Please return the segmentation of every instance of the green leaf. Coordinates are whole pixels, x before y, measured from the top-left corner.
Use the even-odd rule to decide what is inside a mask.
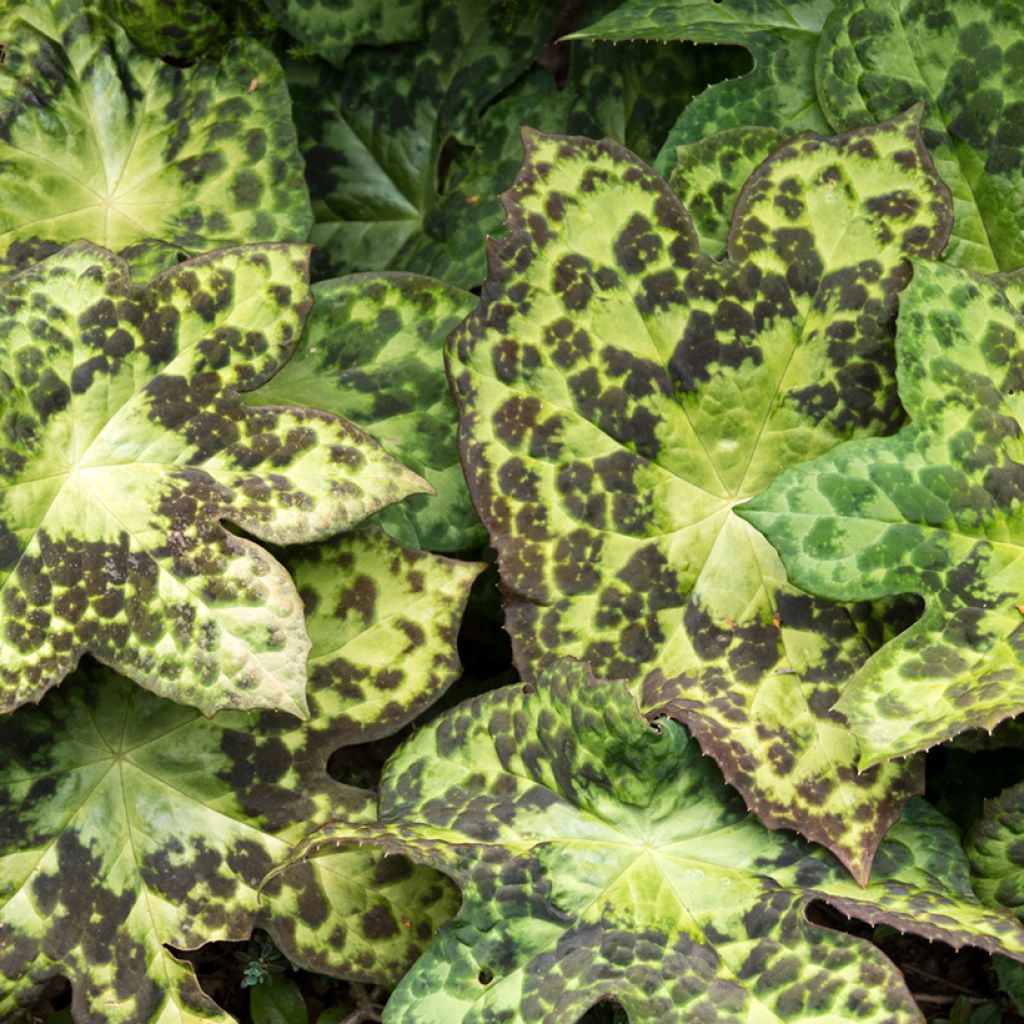
[[[1024,8],[1015,0],[850,0],[837,6],[824,27],[816,58],[817,94],[827,117],[834,126],[848,128],[887,118],[917,101],[925,102],[924,137],[939,172],[953,194],[955,214],[953,237],[945,260],[983,273],[1014,269],[1024,264],[1024,104],[1021,69],[1024,65]]]
[[[253,1024],[308,1024],[308,1011],[301,992],[294,982],[284,977],[273,977],[268,980],[251,988],[249,1003]]]
[[[888,323],[909,270],[906,254],[940,251],[949,227],[948,197],[927,159],[912,115],[832,140],[803,135],[777,151],[748,181],[734,213],[728,261],[718,265],[697,252],[694,228],[666,183],[616,144],[531,135],[524,169],[506,198],[511,237],[496,247],[479,309],[451,335],[450,365],[461,417],[461,443],[469,487],[498,554],[516,663],[526,679],[554,655],[586,658],[605,676],[627,678],[646,705],[682,716],[767,825],[792,827],[832,848],[863,879],[877,843],[918,781],[915,765],[856,775],[856,746],[831,707],[847,677],[883,638],[885,625],[871,609],[816,602],[787,584],[784,569],[770,546],[733,513],[734,506],[763,489],[785,467],[827,450],[847,437],[890,430],[899,422]]]
[[[754,59],[753,71],[743,77],[713,85],[688,105],[670,133],[655,166],[665,174],[671,170],[677,145],[698,141],[715,132],[747,125],[775,127],[790,135],[801,130],[824,131],[828,126],[814,97],[814,53],[825,18],[833,8],[835,0],[728,0],[679,0],[668,5],[660,0],[627,0],[612,13],[568,37],[620,41],[640,39],[658,41],[686,40],[699,43],[727,43],[746,47]]]
[[[897,337],[900,395],[911,421],[894,437],[853,442],[785,474],[765,493],[738,512],[772,541],[797,585],[834,600],[859,600],[912,591],[923,596],[924,614],[911,628],[889,642],[854,674],[837,705],[860,741],[862,766],[927,748],[970,728],[989,728],[1024,709],[1021,645],[1024,625],[1019,605],[1024,591],[1019,495],[1024,482],[1021,424],[1024,420],[1024,321],[994,284],[955,268],[920,261],[901,301]]]
[[[509,686],[461,705],[411,737],[384,767],[378,825],[339,823],[313,834],[304,851],[357,841],[403,852],[450,875],[462,890],[463,906],[455,921],[444,926],[395,992],[386,1011],[390,1024],[451,1024],[479,1020],[572,1022],[600,1000],[616,998],[634,1021],[871,1020],[918,1019],[914,1001],[891,963],[866,941],[808,923],[804,912],[811,900],[824,900],[852,916],[960,945],[966,942],[1024,958],[1024,930],[1011,913],[983,907],[972,892],[955,829],[924,802],[913,802],[880,851],[870,885],[861,890],[835,859],[786,832],[766,833],[678,724],[667,720],[651,730],[623,685],[595,682],[584,665],[564,660],[541,675],[534,687]]]
[[[699,141],[677,147],[674,166],[668,182],[687,210],[697,231],[702,251],[715,258],[720,258],[726,254],[728,233],[736,201],[743,185],[759,164],[784,143],[785,137],[778,129],[747,126],[718,132]]]
[[[279,876],[258,894],[263,877],[310,828],[340,811],[373,820],[373,795],[338,784],[325,774],[326,758],[303,759],[307,727],[279,715],[223,711],[212,719],[144,692],[104,669],[81,673],[35,707],[24,708],[0,722],[0,737],[5,755],[0,784],[0,1016],[31,1004],[52,978],[61,974],[71,981],[78,1020],[127,1024],[145,1021],[232,1021],[199,988],[191,966],[166,948],[192,949],[210,941],[247,939],[254,927],[265,928],[291,961],[315,971],[393,984],[415,958],[432,929],[454,910],[451,888],[433,873],[369,850],[348,851]],[[312,724],[324,730],[329,723],[315,715]]]
[[[328,277],[355,270],[400,269],[431,273],[464,288],[477,284],[483,275],[482,235],[473,234],[467,247],[449,245],[447,219],[434,217],[443,184],[439,162],[448,141],[467,142],[476,118],[487,104],[520,76],[548,37],[560,13],[557,6],[538,0],[524,0],[510,18],[507,0],[456,0],[428,6],[425,40],[396,49],[365,48],[351,55],[340,72],[319,64],[294,64],[288,72],[316,221],[312,234],[315,277]],[[442,258],[451,264],[442,275],[435,261]]]
[[[337,67],[341,67],[353,46],[363,44],[379,45],[401,43],[417,39],[422,35],[424,16],[424,0],[347,0],[343,4],[332,0],[263,0],[284,29],[306,48],[319,55]]]
[[[121,26],[138,48],[155,57],[168,57],[181,61],[193,60],[224,46],[230,38],[231,27],[223,16],[223,2],[197,0],[101,0],[100,6],[108,12],[112,20]]]
[[[232,45],[218,62],[204,61],[184,71],[139,53],[115,25],[71,0],[34,0],[7,10],[0,18],[0,36],[7,45],[7,60],[0,68],[0,186],[0,269],[17,267],[82,237],[117,250],[150,239],[162,239],[193,252],[251,241],[304,241],[312,221],[282,70],[273,56],[254,42],[242,40]]]
[[[289,550],[284,556],[306,608],[306,620],[312,644],[309,660],[310,695],[319,708],[319,723],[307,726],[304,733],[305,757],[327,757],[339,744],[361,742],[394,732],[438,699],[460,672],[455,636],[472,586],[484,565],[453,560],[405,548],[378,530],[369,530],[340,536],[324,543]]]
[[[443,347],[446,336],[472,308],[476,298],[442,282],[410,274],[359,274],[314,285],[314,303],[302,338],[291,360],[266,384],[245,397],[252,404],[306,404],[350,418],[374,435],[389,454],[424,477],[435,488],[436,496],[417,495],[378,514],[378,521],[389,533],[408,546],[439,551],[467,550],[479,545],[485,537],[466,489],[456,445],[457,416],[444,370]]]
[[[122,259],[82,241],[0,283],[0,383],[4,397],[0,454],[0,621],[0,708],[7,710],[39,697],[62,679],[87,651],[154,692],[211,712],[223,707],[277,707],[303,715],[308,643],[297,592],[283,567],[256,544],[227,532],[219,521],[229,520],[260,539],[277,544],[318,539],[355,524],[383,506],[428,486],[392,459],[369,437],[337,417],[307,408],[246,408],[237,394],[264,381],[291,354],[309,305],[306,246],[264,244],[213,253],[178,265],[140,288],[132,284]]]

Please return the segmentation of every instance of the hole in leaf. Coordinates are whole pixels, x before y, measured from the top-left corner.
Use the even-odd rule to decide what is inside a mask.
[[[483,968],[478,975],[478,981],[480,984],[485,986],[490,984],[494,979],[493,972],[486,968]]]

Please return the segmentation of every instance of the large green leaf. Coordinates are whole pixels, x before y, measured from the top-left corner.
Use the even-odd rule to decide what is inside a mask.
[[[144,692],[104,670],[83,671],[36,707],[22,709],[0,723],[4,763],[0,770],[0,1017],[29,1004],[50,978],[61,973],[72,981],[76,1019],[82,1023],[229,1021],[199,990],[191,969],[165,947],[194,948],[208,941],[246,938],[254,927],[266,928],[290,959],[311,969],[392,986],[415,957],[435,926],[455,910],[452,890],[438,875],[368,850],[344,852],[274,880],[257,896],[264,876],[310,828],[340,812],[373,821],[373,794],[335,783],[325,773],[328,756],[339,746],[395,731],[447,686],[459,671],[453,639],[477,567],[406,550],[386,538],[355,533],[288,556],[306,601],[313,644],[310,674],[311,720],[300,725],[283,713],[222,712],[212,719]]]
[[[134,50],[121,29],[75,0],[35,0],[6,10],[0,17],[0,37],[7,46],[7,59],[0,72],[0,270],[16,266],[82,237],[117,250],[150,238],[164,239],[193,252],[252,241],[305,241],[312,220],[282,71],[272,54],[250,41],[235,42],[218,62],[205,61],[183,71]]]
[[[408,546],[438,551],[458,551],[478,546],[485,536],[469,498],[456,447],[456,412],[444,371],[443,347],[446,336],[472,308],[475,297],[442,282],[413,274],[360,274],[313,285],[314,304],[294,356],[268,383],[245,396],[249,404],[306,404],[350,418],[375,435],[387,452],[422,476],[435,488],[436,496],[418,495],[380,512],[379,521],[386,530]]]
[[[424,41],[397,48],[365,48],[351,55],[341,71],[313,63],[291,65],[288,74],[316,220],[312,233],[315,276],[326,277],[355,270],[402,269],[431,273],[467,288],[482,278],[482,233],[472,235],[464,245],[448,238],[450,219],[433,213],[441,200],[440,154],[450,140],[468,141],[475,118],[491,99],[517,79],[546,40],[560,12],[557,6],[538,0],[523,0],[512,13],[506,0],[457,0],[429,5]],[[442,250],[450,269],[439,274],[437,250]]]
[[[230,38],[231,28],[224,16],[223,3],[216,0],[117,0],[100,0],[98,6],[106,10],[114,21],[124,29],[135,45],[145,52],[156,57],[168,57],[178,61],[190,61],[224,47]]]
[[[894,438],[852,442],[783,475],[769,490],[737,512],[768,535],[797,585],[836,600],[859,600],[912,591],[925,598],[925,610],[918,623],[885,646],[854,674],[837,706],[850,722],[861,744],[863,766],[925,748],[970,728],[989,728],[1024,709],[1024,619],[1020,610],[1024,586],[1024,533],[1020,498],[1024,485],[1024,450],[1020,430],[1024,419],[1024,321],[997,286],[965,271],[920,261],[901,303],[897,338],[900,396],[911,420]]]
[[[283,27],[305,47],[323,57],[337,67],[341,67],[353,46],[361,44],[383,45],[415,40],[422,34],[424,18],[424,0],[285,0],[263,0]]]
[[[815,601],[788,585],[778,556],[731,510],[767,485],[786,466],[827,450],[847,437],[891,430],[899,420],[887,323],[909,270],[905,254],[940,251],[949,228],[949,204],[909,116],[828,141],[808,133],[778,150],[747,183],[734,215],[727,262],[717,264],[698,252],[691,221],[665,182],[616,144],[533,136],[521,174],[507,198],[511,237],[495,249],[479,309],[451,335],[451,371],[462,418],[460,440],[471,493],[497,549],[516,661],[526,679],[554,654],[587,658],[605,676],[628,678],[648,707],[665,707],[682,716],[767,825],[793,827],[830,847],[864,878],[874,849],[917,779],[912,765],[857,775],[855,743],[831,707],[844,681],[879,642],[880,623],[870,610]]]
[[[836,0],[674,0],[629,0],[592,25],[568,37],[618,41],[643,39],[657,41],[687,40],[699,43],[728,43],[747,47],[754,59],[754,69],[745,76],[711,86],[689,104],[673,128],[655,165],[665,174],[672,169],[677,145],[694,142],[718,131],[748,125],[774,127],[792,134],[801,130],[823,130],[828,127],[814,95],[814,53],[822,27]]]
[[[340,823],[314,833],[307,851],[355,841],[406,854],[450,875],[463,891],[462,909],[454,922],[444,926],[393,995],[383,1019],[390,1024],[454,1024],[492,1020],[570,1024],[601,999],[616,998],[635,1022],[734,1021],[914,1021],[921,1017],[894,966],[867,941],[807,923],[807,903],[823,899],[849,915],[960,945],[966,943],[1024,958],[1024,928],[1006,910],[985,908],[971,890],[956,830],[924,802],[913,802],[881,848],[869,886],[861,890],[835,859],[786,832],[766,833],[675,721],[651,729],[622,685],[594,682],[584,665],[565,660],[542,674],[534,687],[511,686],[467,702],[412,736],[384,767],[379,824]]]
[[[0,458],[0,708],[6,710],[39,697],[64,677],[86,651],[159,694],[211,712],[221,707],[276,707],[303,714],[308,641],[295,588],[282,566],[254,543],[225,531],[219,520],[228,519],[262,540],[282,544],[329,536],[427,484],[389,457],[369,436],[334,416],[308,408],[246,408],[237,393],[262,383],[288,356],[296,343],[309,304],[306,246],[269,243],[211,253],[157,275],[145,289],[133,285],[122,259],[82,241],[0,283],[0,387],[3,395]]]
[[[947,261],[981,272],[1014,269],[1024,264],[1024,59],[1024,8],[1018,0],[848,0],[838,5],[826,23],[816,55],[817,96],[831,124],[847,128],[883,120],[919,100],[926,102],[923,135],[939,171],[954,196],[955,222]]]

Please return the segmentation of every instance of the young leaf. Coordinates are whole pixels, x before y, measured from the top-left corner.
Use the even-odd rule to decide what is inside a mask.
[[[304,46],[340,68],[353,46],[362,44],[377,45],[400,43],[417,39],[422,35],[424,16],[424,0],[347,0],[343,4],[332,0],[263,0],[284,29]]]
[[[554,654],[576,654],[605,676],[629,678],[647,707],[665,707],[682,716],[767,825],[792,827],[830,847],[863,879],[878,841],[918,783],[913,766],[857,775],[855,742],[831,708],[841,685],[879,642],[880,621],[867,610],[814,601],[788,584],[775,552],[732,511],[790,465],[827,450],[847,437],[890,430],[899,419],[887,323],[909,271],[906,254],[940,251],[949,227],[948,195],[934,174],[910,114],[830,141],[802,135],[777,151],[748,182],[735,210],[727,262],[718,265],[697,252],[694,227],[666,183],[617,144],[530,135],[525,165],[506,199],[511,237],[495,246],[480,307],[450,338],[451,373],[461,415],[460,442],[471,493],[497,549],[517,665],[527,679]]]
[[[984,273],[1024,266],[1024,105],[1022,68],[1024,64],[1024,7],[1015,0],[931,0],[923,4],[912,0],[851,0],[837,5],[825,25],[816,55],[817,96],[829,122],[847,129],[889,117],[917,101],[925,102],[924,137],[940,174],[953,193],[955,215],[948,262]]]
[[[837,705],[860,741],[862,766],[927,748],[970,728],[989,728],[1024,709],[1021,596],[1024,590],[1020,496],[1024,481],[1021,425],[1024,421],[1024,321],[996,286],[968,272],[920,261],[901,301],[897,337],[900,395],[911,421],[893,438],[854,441],[782,475],[765,493],[737,511],[772,541],[797,585],[834,600],[859,600],[912,591],[925,598],[925,612],[912,627],[884,646],[854,674]]]
[[[447,240],[437,229],[432,212],[440,200],[440,155],[448,140],[462,141],[470,135],[473,122],[485,105],[520,75],[547,38],[559,14],[559,6],[539,0],[523,0],[511,17],[506,0],[456,0],[428,6],[425,38],[400,50],[366,48],[352,55],[340,72],[318,64],[293,64],[288,74],[316,220],[312,233],[315,277],[328,277],[354,270],[401,269],[432,273],[465,288],[477,284],[482,276],[478,234],[471,237],[471,246],[447,251]],[[437,248],[445,249],[450,268],[444,275],[423,262],[437,260]]]
[[[82,237],[116,250],[155,237],[195,252],[251,241],[305,241],[312,219],[282,71],[273,55],[252,41],[238,40],[217,62],[205,61],[183,70],[139,53],[115,24],[74,0],[33,0],[0,14],[0,38],[7,46],[6,62],[0,67],[0,248],[0,270],[14,268]]]
[[[249,1003],[253,1024],[308,1024],[308,1011],[302,993],[296,984],[288,978],[276,977],[251,987]]]
[[[444,1024],[483,1020],[569,1024],[601,999],[616,998],[634,1021],[753,1020],[917,1020],[913,999],[892,965],[867,941],[809,924],[804,913],[811,900],[825,900],[851,915],[960,945],[966,942],[1024,959],[1024,929],[1008,911],[985,908],[972,893],[955,829],[923,802],[908,805],[907,814],[881,848],[870,886],[861,890],[832,857],[785,832],[766,833],[675,721],[651,730],[623,685],[595,682],[584,665],[564,660],[543,673],[534,687],[510,686],[461,705],[410,738],[384,768],[378,825],[334,824],[312,835],[306,851],[355,841],[405,853],[450,875],[463,891],[462,909],[454,922],[444,926],[392,996],[385,1018],[391,1023]]]
[[[220,251],[178,265],[140,288],[133,285],[122,259],[82,241],[0,283],[0,382],[4,395],[0,457],[0,622],[0,708],[7,710],[39,697],[63,679],[86,651],[157,693],[211,712],[222,707],[276,707],[303,714],[308,641],[295,588],[281,565],[254,543],[227,532],[219,521],[229,519],[258,538],[275,543],[302,542],[329,535],[428,485],[384,453],[372,439],[336,416],[305,408],[246,408],[236,392],[256,386],[276,370],[295,345],[309,304],[306,246],[265,244]]]
[[[308,606],[308,626],[314,642],[310,676],[311,721],[301,724],[281,713],[222,712],[212,719],[153,696],[104,670],[85,671],[41,702],[0,721],[0,918],[0,1018],[26,1004],[58,973],[71,979],[79,1020],[131,1023],[154,1020],[230,1020],[200,994],[192,970],[164,947],[194,948],[208,941],[245,939],[254,927],[265,928],[289,959],[312,970],[393,986],[435,927],[454,910],[451,888],[433,873],[367,850],[345,852],[276,878],[257,896],[262,879],[311,826],[339,813],[373,820],[372,794],[335,783],[325,773],[328,757],[338,746],[390,733],[404,724],[452,681],[459,670],[453,640],[477,567],[401,548],[385,538],[354,533],[290,558]]]
[[[291,360],[266,384],[245,396],[248,404],[307,404],[351,419],[373,434],[393,457],[423,476],[435,488],[436,496],[417,495],[378,514],[378,522],[397,539],[411,547],[440,551],[457,551],[476,547],[485,537],[467,491],[456,446],[456,415],[443,365],[443,340],[475,304],[474,297],[440,281],[409,274],[361,274],[313,285],[314,302],[304,333]]]
[[[566,38],[619,41],[643,39],[660,41],[685,40],[700,43],[729,43],[747,47],[754,59],[753,71],[743,77],[712,85],[689,104],[673,128],[654,166],[667,175],[673,165],[676,147],[726,129],[752,125],[780,128],[788,135],[803,130],[824,131],[828,126],[814,97],[814,55],[821,28],[836,0],[728,0],[678,0],[670,5],[656,0],[626,0],[614,12]]]

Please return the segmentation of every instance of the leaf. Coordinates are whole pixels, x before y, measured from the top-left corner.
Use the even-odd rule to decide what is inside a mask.
[[[233,44],[218,62],[204,61],[184,71],[140,54],[115,25],[71,0],[37,0],[8,9],[0,18],[0,36],[7,44],[7,60],[0,68],[0,170],[0,270],[21,266],[81,237],[117,250],[155,237],[193,252],[252,241],[305,241],[311,221],[288,95],[280,67],[269,51],[246,39]]]
[[[330,0],[263,0],[284,29],[304,46],[340,69],[353,46],[362,44],[381,45],[407,42],[419,38],[422,34],[424,15],[424,0],[356,0],[340,4]]]
[[[456,445],[457,416],[444,371],[443,346],[446,336],[473,307],[474,297],[442,282],[411,274],[359,274],[313,285],[314,304],[295,354],[268,383],[245,396],[251,404],[307,404],[351,419],[376,436],[386,451],[431,483],[437,496],[417,495],[378,514],[379,523],[406,546],[442,551],[465,550],[479,545],[485,537],[467,492]]]
[[[486,104],[520,76],[552,30],[560,10],[540,0],[523,0],[511,18],[506,0],[460,0],[427,6],[425,40],[396,49],[364,49],[350,56],[341,72],[317,64],[293,64],[288,71],[301,147],[305,160],[316,222],[312,231],[315,277],[334,276],[356,270],[397,269],[431,273],[464,288],[477,284],[483,274],[478,235],[473,237],[471,248],[450,252],[451,270],[443,275],[426,262],[437,258],[434,249],[447,247],[432,216],[443,181],[438,162],[449,140],[468,140],[474,121]]]
[[[715,258],[721,258],[727,252],[727,238],[735,204],[743,184],[752,174],[759,164],[786,141],[783,133],[776,129],[747,126],[721,131],[695,142],[677,147],[673,169],[667,181],[687,210],[697,231],[702,251]]]
[[[208,941],[245,939],[255,927],[265,928],[291,961],[315,971],[392,986],[417,955],[434,927],[455,910],[452,890],[438,875],[368,850],[344,852],[279,876],[256,894],[266,874],[311,827],[340,813],[373,819],[373,795],[335,782],[325,772],[329,755],[340,746],[387,734],[402,726],[459,674],[453,639],[477,567],[405,549],[382,537],[353,533],[289,557],[309,607],[308,626],[314,641],[310,675],[311,721],[299,724],[283,713],[222,712],[211,718],[146,693],[101,668],[84,671],[35,706],[0,721],[0,935],[0,1017],[31,1002],[56,974],[71,979],[78,1019],[101,1022],[230,1020],[200,993],[191,968],[165,948],[193,949]]]
[[[905,0],[849,0],[837,6],[825,24],[816,58],[817,92],[827,118],[834,126],[855,127],[889,117],[917,101],[925,102],[924,137],[940,175],[953,192],[955,220],[947,262],[981,272],[1014,269],[1024,264],[1024,205],[1019,201],[1024,187],[1024,100],[1021,95],[1024,60],[1024,10],[1018,2],[945,0],[923,4]]]
[[[254,927],[265,927],[290,958],[314,970],[394,981],[415,956],[426,934],[453,909],[449,891],[421,869],[362,850],[318,863],[309,871],[284,875],[257,897],[261,879],[314,822],[347,806],[350,813],[372,815],[371,795],[333,783],[319,765],[319,778],[294,770],[289,747],[301,748],[302,730],[261,731],[246,712],[222,712],[212,719],[153,696],[102,670],[100,679],[85,675],[0,724],[7,759],[1,771],[0,924],[5,956],[0,963],[0,1013],[31,1004],[53,976],[66,975],[71,981],[79,1021],[232,1020],[199,990],[192,968],[165,947],[191,949],[209,941],[246,939]]]
[[[0,708],[7,710],[38,698],[67,675],[86,651],[153,691],[211,713],[221,707],[277,707],[303,715],[308,640],[297,593],[285,570],[255,543],[227,532],[219,523],[227,519],[259,539],[278,544],[313,540],[335,533],[427,484],[386,455],[373,440],[343,420],[309,408],[245,408],[236,393],[263,382],[291,354],[308,307],[306,246],[264,244],[213,253],[175,266],[140,289],[132,284],[122,259],[82,241],[0,284],[0,380],[4,395],[0,457],[0,591],[3,601],[0,647]]]
[[[168,57],[181,61],[194,60],[225,46],[231,35],[231,29],[217,0],[206,2],[202,0],[101,0],[100,6],[106,10],[112,20],[124,29],[136,47],[154,57]]]
[[[970,863],[972,885],[982,902],[992,907],[1005,908],[1021,919],[1024,902],[1024,848],[1021,844],[1021,838],[1024,833],[1024,782],[1006,789],[997,797],[986,802],[982,816],[965,837],[964,844]]]
[[[614,11],[588,27],[566,37],[618,41],[642,39],[656,41],[686,40],[698,43],[725,43],[743,46],[753,55],[754,69],[744,77],[712,85],[689,104],[671,131],[655,165],[664,174],[672,169],[676,147],[726,129],[754,125],[777,128],[789,135],[802,130],[824,131],[828,126],[814,96],[814,52],[824,20],[834,5],[834,0],[727,0],[677,0],[671,4],[658,0],[627,0]]]
[[[885,621],[866,607],[844,608],[811,599],[788,585],[777,555],[732,510],[787,467],[859,434],[889,431],[899,421],[887,324],[909,269],[905,254],[939,251],[948,231],[948,202],[909,116],[829,141],[807,134],[782,147],[750,178],[735,209],[727,263],[717,264],[697,252],[692,223],[664,181],[616,144],[530,135],[525,165],[506,199],[511,237],[495,246],[479,309],[450,336],[451,375],[461,417],[460,440],[469,488],[498,553],[516,665],[529,680],[548,659],[564,653],[587,659],[602,675],[628,679],[645,704],[680,715],[769,827],[789,826],[830,847],[863,879],[880,838],[919,781],[913,764],[856,776],[856,746],[831,708],[842,684],[884,637]]]
[[[308,1011],[301,992],[294,982],[282,977],[273,977],[262,983],[253,986],[250,991],[250,1008],[253,1024],[308,1024]]]
[[[923,802],[914,802],[881,849],[870,886],[862,891],[835,859],[786,832],[766,833],[675,721],[650,729],[622,684],[596,682],[584,666],[564,659],[539,677],[534,687],[509,686],[458,706],[412,736],[384,767],[379,824],[338,823],[314,833],[302,852],[358,841],[409,855],[450,875],[462,889],[462,909],[454,922],[444,925],[393,995],[386,1012],[389,1024],[452,1024],[473,1020],[572,1022],[600,1000],[619,1000],[633,1021],[754,1020],[914,1020],[919,1014],[897,971],[869,942],[808,923],[804,913],[811,900],[824,900],[848,914],[960,945],[967,942],[1024,958],[1024,931],[1011,913],[983,907],[972,892],[955,830]]]
[[[911,591],[924,597],[924,613],[912,627],[884,646],[853,675],[837,705],[860,741],[862,766],[927,748],[971,728],[989,728],[1024,709],[1021,645],[1024,621],[1018,608],[1024,588],[1018,503],[1024,476],[1021,442],[1024,322],[996,286],[957,268],[919,262],[901,304],[897,335],[900,395],[911,421],[894,437],[852,442],[786,473],[765,493],[737,512],[775,544],[795,584],[833,600],[858,600]]]

